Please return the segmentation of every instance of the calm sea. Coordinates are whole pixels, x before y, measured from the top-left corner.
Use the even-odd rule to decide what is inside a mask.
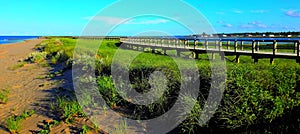
[[[0,44],[7,44],[21,42],[28,39],[34,39],[39,37],[37,36],[0,36]]]

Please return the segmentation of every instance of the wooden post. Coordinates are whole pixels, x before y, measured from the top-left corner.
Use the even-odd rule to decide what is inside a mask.
[[[223,50],[222,49],[222,41],[219,41],[218,48],[219,46],[219,51]]]
[[[240,55],[238,54],[236,54],[236,60],[235,58],[236,62],[236,63],[240,63]]]
[[[152,53],[155,53],[155,49],[156,48],[152,47]]]
[[[273,42],[273,57],[270,58],[270,64],[274,64],[274,60],[276,52],[277,52],[277,43],[275,39]]]
[[[219,54],[221,58],[222,61],[226,60],[225,59],[225,53],[220,52]]]
[[[208,50],[208,44],[209,46],[208,41],[206,38],[205,43],[205,49]]]
[[[163,49],[164,53],[164,55],[167,55],[167,50],[165,49]]]
[[[296,55],[297,51],[297,46],[298,42],[294,42],[294,52]]]
[[[196,48],[197,44],[197,40],[195,38],[194,43],[194,51]]]
[[[177,57],[180,57],[180,52],[181,51],[177,50]]]
[[[300,41],[298,41],[297,44],[297,63],[300,63]]]
[[[227,50],[231,49],[230,48],[230,41],[227,41]]]
[[[253,39],[252,44],[252,55],[254,55],[256,46],[256,43]]]
[[[277,43],[275,39],[273,42],[273,55],[275,55],[277,51]]]
[[[195,59],[199,59],[199,55],[196,51],[192,52],[194,53],[194,57]]]
[[[184,48],[185,48],[189,45],[189,41],[187,40],[185,40],[185,43]]]
[[[244,49],[244,41],[241,41],[240,47],[242,47],[239,49],[243,51]]]
[[[254,57],[254,63],[258,63],[258,58]]]
[[[215,42],[215,48],[216,50],[219,45],[219,41],[217,39]]]
[[[234,43],[234,52],[237,52],[237,48],[238,42],[236,40]]]
[[[297,44],[297,56],[299,59],[300,53],[300,41],[298,41]]]
[[[261,42],[257,41],[255,49],[257,51],[259,51],[259,47],[260,43]]]
[[[210,58],[214,60],[215,58],[215,54],[216,53],[212,52],[212,58]]]

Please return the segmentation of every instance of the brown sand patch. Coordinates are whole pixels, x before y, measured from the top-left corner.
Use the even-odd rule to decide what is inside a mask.
[[[44,75],[49,71],[49,68],[42,68],[35,64],[25,66],[15,70],[9,70],[8,68],[19,63],[17,62],[27,56],[34,50],[35,45],[40,43],[43,39],[36,39],[34,40],[29,40],[24,42],[12,44],[4,45],[0,45],[0,81],[0,89],[9,89],[8,102],[6,105],[0,104],[0,133],[2,134],[9,133],[4,126],[6,118],[12,115],[19,114],[26,109],[33,109],[38,112],[39,110],[43,104],[48,103],[47,101],[40,101],[49,99],[49,92],[42,91],[50,89],[50,87],[46,87],[42,90],[38,85],[45,82],[41,79],[35,79],[39,76]],[[22,122],[22,129],[21,133],[31,133],[31,130],[39,130],[38,123],[49,118],[45,116],[44,117],[43,113],[37,112],[35,115],[23,121]],[[35,104],[40,103],[37,105]]]

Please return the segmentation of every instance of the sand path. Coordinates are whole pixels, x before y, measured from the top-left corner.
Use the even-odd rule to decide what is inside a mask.
[[[3,134],[8,133],[4,126],[5,118],[15,114],[19,114],[25,109],[34,109],[37,113],[29,119],[25,120],[22,124],[23,124],[21,133],[29,133],[33,130],[38,130],[37,124],[49,118],[38,109],[43,109],[42,104],[50,102],[46,100],[51,99],[51,95],[47,90],[51,89],[51,87],[43,86],[38,86],[46,82],[49,82],[49,80],[41,79],[37,79],[37,77],[46,75],[49,69],[50,68],[40,67],[35,64],[25,64],[25,66],[18,69],[14,70],[9,69],[9,67],[16,65],[20,59],[27,57],[31,52],[35,51],[34,46],[42,42],[43,39],[37,39],[33,40],[28,40],[24,42],[4,45],[0,45],[0,89],[9,89],[8,104],[0,104],[0,133]]]

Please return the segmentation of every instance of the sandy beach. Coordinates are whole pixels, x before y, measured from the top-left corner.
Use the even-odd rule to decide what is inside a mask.
[[[47,120],[54,120],[59,118],[58,114],[50,112],[50,104],[54,101],[55,97],[55,91],[58,87],[71,88],[71,70],[66,71],[63,75],[54,79],[49,78],[45,78],[41,79],[40,77],[47,76],[48,72],[53,72],[53,66],[47,67],[42,67],[38,64],[32,64],[26,62],[24,66],[14,70],[10,69],[10,67],[17,65],[21,60],[25,58],[31,53],[35,51],[34,47],[45,39],[36,39],[23,42],[11,44],[0,45],[0,90],[4,89],[9,90],[8,98],[8,102],[5,104],[0,103],[0,134],[10,134],[9,130],[5,127],[5,119],[14,115],[19,115],[25,110],[33,110],[36,112],[31,116],[22,121],[21,126],[21,131],[18,133],[25,134],[38,133]],[[85,119],[79,119],[75,122],[77,123],[69,124],[62,122],[51,131],[51,133],[66,133],[64,134],[73,133],[77,133],[80,129],[83,124],[89,124],[90,126],[94,126],[91,122]],[[59,64],[55,68],[61,69]],[[64,81],[60,83],[62,79]]]
[[[12,66],[18,64],[18,61],[28,56],[31,52],[35,51],[34,46],[42,42],[44,39],[36,39],[32,40],[28,40],[23,42],[11,44],[0,45],[0,89],[5,89],[9,90],[8,100],[7,104],[0,104],[0,133],[2,134],[9,133],[4,126],[6,118],[13,115],[17,115],[26,109],[30,110],[34,109],[37,113],[28,119],[25,120],[22,126],[22,131],[19,133],[30,133],[30,131],[38,130],[38,126],[36,124],[40,123],[44,120],[49,118],[42,112],[40,112],[44,110],[38,110],[43,108],[44,103],[45,103],[52,98],[46,90],[52,88],[46,86],[40,87],[39,85],[46,82],[50,81],[42,79],[37,79],[38,75],[39,76],[45,75],[48,71],[49,68],[42,68],[35,64],[25,64],[24,67],[14,70],[8,69]]]

